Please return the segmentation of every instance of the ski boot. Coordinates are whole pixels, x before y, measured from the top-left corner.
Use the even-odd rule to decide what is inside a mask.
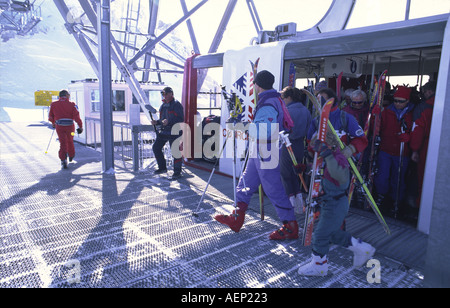
[[[285,223],[280,229],[275,231],[270,234],[269,239],[274,240],[297,239],[299,237],[298,230],[299,229],[297,221],[293,220],[295,221],[290,221]]]
[[[67,160],[65,159],[66,160],[62,160],[61,163],[61,169],[67,169],[68,168],[67,164]]]
[[[376,249],[369,244],[364,242],[359,239],[356,239],[352,237],[351,240],[351,245],[347,248],[354,253],[353,264],[353,268],[358,268],[362,266],[370,259],[371,259],[374,254],[376,250]]]
[[[153,174],[158,175],[164,173],[168,172],[167,171],[167,169],[165,168],[159,168],[153,172],[155,173]]]
[[[320,256],[313,253],[311,261],[307,264],[304,265],[299,268],[298,273],[299,275],[310,276],[326,276],[328,271],[328,269],[327,256],[320,257]]]
[[[245,211],[238,208],[237,209],[233,211],[231,215],[217,215],[213,218],[222,224],[227,225],[232,230],[236,233],[240,231],[240,230],[243,225],[245,217]]]

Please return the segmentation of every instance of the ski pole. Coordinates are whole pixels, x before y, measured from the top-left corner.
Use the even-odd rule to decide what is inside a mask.
[[[295,168],[299,168],[297,167],[299,166],[292,149],[290,141],[287,134],[283,131],[279,133],[282,140],[282,143],[284,143],[287,149]],[[298,175],[302,184],[302,185],[306,192],[308,192],[308,189],[305,182],[303,177],[302,174],[298,173]]]
[[[48,152],[49,147],[52,139],[53,137],[53,135],[55,131],[55,129],[53,129],[50,140],[49,141],[47,148],[45,152],[46,155]]]
[[[396,219],[397,217],[399,206],[398,207],[399,199],[400,188],[401,176],[401,172],[403,160],[404,144],[404,142],[401,142],[400,145],[400,150],[399,163],[397,179],[396,196],[394,210],[394,218]],[[404,126],[403,128],[404,123],[404,119],[402,119],[401,128],[401,134],[405,133],[404,132]]]
[[[204,198],[206,192],[210,183],[212,177],[214,173],[218,162],[225,148],[228,137],[227,137],[224,142],[224,143],[215,163],[214,164],[212,171],[210,175],[206,186],[203,192],[200,200],[196,209],[192,214],[193,216],[198,217],[198,214],[196,213],[198,210]]]

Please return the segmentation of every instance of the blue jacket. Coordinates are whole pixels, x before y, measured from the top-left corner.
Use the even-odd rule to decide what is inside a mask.
[[[311,123],[311,115],[307,108],[300,102],[293,102],[286,106],[294,122],[294,126],[291,131],[289,137],[290,140],[295,140],[303,138],[306,136]]]
[[[168,102],[163,101],[159,111],[161,119],[157,120],[157,124],[162,125],[162,120],[167,119],[169,124],[165,126],[161,126],[161,134],[166,135],[171,135],[171,131],[173,124],[180,123],[184,121],[184,117],[183,106],[177,100],[173,99],[172,101]]]
[[[260,124],[267,124],[267,133],[266,137],[269,141],[272,133],[271,124],[279,123],[279,131],[284,130],[283,124],[283,120],[284,114],[282,109],[280,105],[283,102],[280,102],[280,94],[276,90],[272,89],[263,92],[258,95],[258,102],[256,107],[255,116],[253,122],[256,126],[256,131],[250,128],[250,135],[255,138],[259,139],[263,137],[259,133],[261,129]]]
[[[329,119],[334,128],[340,137],[344,144],[352,144],[355,148],[358,153],[361,153],[366,148],[368,144],[368,140],[365,135],[363,130],[358,123],[355,117],[339,109],[336,104],[333,108],[329,115]],[[313,120],[308,132],[307,138],[309,141],[317,130],[319,118]],[[343,117],[340,113],[344,112]]]

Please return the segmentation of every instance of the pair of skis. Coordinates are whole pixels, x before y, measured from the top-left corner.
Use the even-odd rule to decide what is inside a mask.
[[[321,178],[323,174],[323,158],[319,156],[315,151],[311,171],[310,187],[306,201],[305,215],[305,219],[303,231],[302,244],[308,247],[311,243],[314,224],[319,215],[318,206],[316,199],[319,195]],[[325,142],[326,139],[327,125],[331,108],[334,103],[334,98],[330,98],[325,104],[323,108],[319,105],[315,104],[315,108],[320,112],[320,118],[318,130],[318,140]]]
[[[303,230],[303,237],[302,241],[305,246],[310,245],[312,234],[315,218],[319,215],[314,215],[314,208],[316,204],[313,197],[314,186],[316,181],[315,180],[317,173],[319,164],[318,163],[318,156],[316,152],[314,156],[312,172],[311,178],[310,189],[306,203],[306,207],[305,222]],[[303,88],[302,91],[306,94],[317,110],[319,110],[321,115],[319,125],[319,140],[324,141],[324,133],[326,134],[326,130],[329,129],[342,150],[345,147],[328,118],[329,114],[329,109],[334,104],[334,98],[327,101],[323,109],[318,100],[313,94]],[[390,234],[390,230],[375,202],[368,188],[360,174],[351,157],[349,157],[348,160],[351,170],[361,186],[362,186],[366,199],[376,215],[384,230],[388,234]]]
[[[369,166],[367,183],[369,191],[371,192],[372,184],[372,168],[375,155],[375,140],[377,136],[376,128],[379,124],[381,117],[379,113],[378,113],[381,108],[384,95],[385,87],[386,83],[387,69],[379,76],[379,81],[375,80],[374,89],[372,93],[370,102],[369,107],[369,111],[365,122],[364,131],[365,136],[369,139],[369,132],[371,125],[372,118],[373,119],[373,126],[369,158]],[[356,185],[356,177],[353,174],[349,190],[348,199],[350,204],[352,199],[354,190]],[[357,166],[358,171],[360,171],[362,166],[364,157],[362,152],[358,161]],[[375,108],[376,105],[379,108]]]
[[[368,181],[367,183],[370,191],[372,191],[373,179],[375,172],[374,167],[376,162],[375,161],[378,146],[377,141],[379,134],[379,128],[381,120],[381,109],[383,101],[386,81],[387,69],[381,75],[379,85],[380,83],[379,89],[379,93],[377,99],[377,106],[379,107],[374,110],[370,110],[374,119],[373,118],[373,122],[371,144],[369,160]]]

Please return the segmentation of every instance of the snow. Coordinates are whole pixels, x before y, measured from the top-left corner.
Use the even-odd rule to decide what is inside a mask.
[[[11,121],[43,121],[43,107],[34,106],[34,92],[40,90],[60,90],[66,88],[71,80],[90,78],[95,78],[95,74],[79,48],[75,40],[65,29],[63,20],[52,0],[45,0],[41,7],[43,20],[37,26],[40,32],[33,35],[15,37],[5,42],[1,42],[0,55],[0,121],[4,122]]]

